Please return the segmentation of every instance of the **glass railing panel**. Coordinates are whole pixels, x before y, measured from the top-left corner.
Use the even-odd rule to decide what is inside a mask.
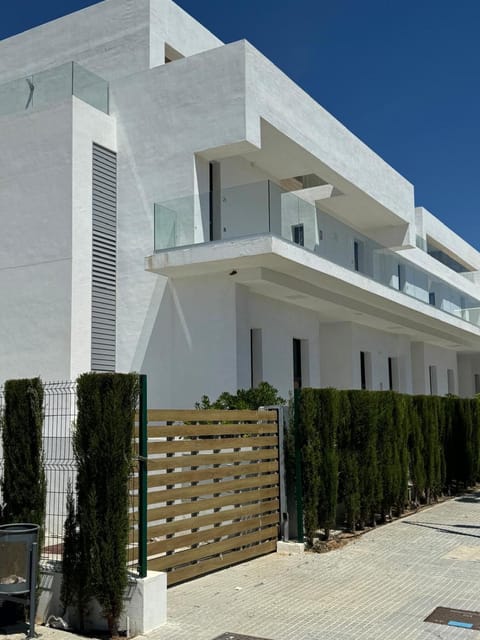
[[[92,106],[108,114],[109,112],[109,86],[108,82],[78,64],[73,63],[73,95],[86,102]]]
[[[72,63],[68,63],[33,75],[32,80],[31,108],[35,109],[42,109],[56,103],[62,102],[72,95]]]
[[[221,209],[220,215],[221,239],[235,238],[257,234],[268,233],[270,229],[270,205],[269,182],[258,182],[250,184],[226,188],[221,190],[219,200]]]
[[[274,183],[263,182],[228,188],[218,193],[198,195],[155,206],[155,249],[159,250],[188,244],[194,241],[191,235],[193,226],[203,226],[203,235],[197,231],[195,242],[207,242],[212,238],[216,240],[235,238],[266,233],[271,233],[297,244],[342,267],[362,274],[381,284],[448,313],[478,325],[480,320],[480,301],[470,297],[407,260],[402,255],[382,246],[318,208],[311,202],[299,197],[297,192],[287,192]],[[212,229],[217,229],[217,235],[210,235]]]
[[[15,80],[7,83],[0,86],[0,116],[8,115],[12,113],[25,111],[31,108],[32,78],[28,77]]]
[[[286,239],[297,244],[299,244],[312,251],[316,250],[319,242],[316,209],[314,205],[292,193],[284,192],[281,196],[281,235]]]
[[[320,210],[317,210],[317,227],[318,243],[315,252],[322,257],[348,269],[354,270],[354,234],[353,230],[349,230],[337,220]]]
[[[427,243],[425,238],[417,234],[416,237],[416,247],[426,252],[427,250]]]
[[[0,116],[43,109],[66,100],[73,95],[108,114],[109,86],[107,82],[84,68],[80,65],[70,62],[5,84],[0,86]]]
[[[157,251],[177,246],[177,213],[175,210],[160,204],[155,204],[154,217],[154,245],[155,251]]]

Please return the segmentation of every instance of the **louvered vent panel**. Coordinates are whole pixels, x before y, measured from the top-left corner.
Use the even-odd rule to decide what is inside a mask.
[[[92,260],[92,326],[91,367],[92,371],[115,371],[116,327],[116,218],[117,196],[117,161],[115,153],[94,143],[93,148],[92,205],[93,233]]]

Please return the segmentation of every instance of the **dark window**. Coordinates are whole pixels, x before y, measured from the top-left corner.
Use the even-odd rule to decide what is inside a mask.
[[[210,241],[221,239],[221,193],[220,189],[221,185],[220,164],[217,162],[209,162],[209,237]]]
[[[364,273],[364,249],[363,242],[358,240],[354,240],[354,270],[360,272]]]
[[[302,359],[301,354],[302,350],[301,345],[301,339],[293,339],[293,385],[294,389],[298,389],[302,388]]]
[[[435,297],[435,292],[429,292],[429,304],[433,306],[435,306],[436,302]]]
[[[297,225],[293,225],[292,228],[292,238],[294,243],[300,245],[300,246],[304,246],[304,226],[303,224],[299,224]]]
[[[398,278],[398,287],[399,291],[403,291],[404,286],[405,282],[405,268],[402,264],[398,264],[397,270]]]
[[[366,372],[366,356],[365,352],[361,351],[360,354],[360,358],[361,380],[361,389],[366,389],[367,387]]]
[[[393,382],[393,360],[390,356],[388,359],[388,370],[389,386],[389,390],[393,390],[394,387]]]

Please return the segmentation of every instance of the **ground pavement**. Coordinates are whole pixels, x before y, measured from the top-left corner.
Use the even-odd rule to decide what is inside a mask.
[[[408,640],[438,638],[452,640],[480,640],[480,632],[423,622],[437,606],[480,611],[480,492],[448,501],[367,533],[341,549],[324,554],[282,555],[274,554],[236,566],[170,589],[168,595],[168,623],[148,636],[148,640],[212,640],[227,632],[274,640],[359,640],[376,639]]]

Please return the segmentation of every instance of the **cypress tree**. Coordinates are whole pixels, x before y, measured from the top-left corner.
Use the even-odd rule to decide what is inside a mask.
[[[340,417],[340,398],[338,390],[330,388],[317,390],[316,398],[318,409],[318,421],[319,443],[321,453],[320,460],[319,475],[320,479],[318,501],[318,525],[324,529],[325,540],[330,539],[330,530],[335,523],[337,506],[339,461],[338,446],[338,429]]]
[[[396,448],[395,459],[395,478],[394,499],[393,503],[399,516],[403,513],[407,500],[409,476],[409,461],[408,446],[409,424],[408,419],[410,411],[411,397],[395,393],[393,396],[393,423],[395,426],[395,444]]]
[[[348,391],[339,391],[340,411],[340,419],[338,433],[339,467],[339,486],[338,491],[345,508],[345,516],[347,529],[354,532],[360,517],[360,488],[358,462],[358,456],[356,446],[356,439],[352,424],[350,400],[350,395]]]
[[[472,416],[472,437],[473,479],[473,483],[477,483],[480,482],[480,422],[479,397],[470,399],[471,412]]]
[[[394,392],[379,392],[378,401],[379,410],[378,421],[377,447],[378,467],[378,476],[381,487],[381,491],[380,512],[382,521],[385,522],[387,515],[392,518],[392,509],[396,501],[398,491],[399,473],[399,455],[397,440],[397,433],[398,427],[394,421]]]
[[[43,387],[40,378],[32,379],[10,380],[5,383],[5,409],[2,428],[4,467],[2,486],[3,501],[2,516],[3,523],[16,522],[34,523],[40,525],[39,548],[42,546],[46,496],[46,482],[43,458],[42,436],[43,418],[42,412],[43,398]]]
[[[443,444],[446,466],[446,478],[445,483],[449,490],[455,492],[457,489],[456,484],[462,464],[462,451],[460,445],[459,431],[456,426],[459,424],[460,402],[460,398],[451,396],[444,399],[445,413],[445,422]]]
[[[67,489],[67,499],[66,503],[67,509],[67,516],[64,526],[64,543],[62,565],[62,581],[60,599],[66,612],[67,607],[76,604],[77,598],[77,588],[79,577],[78,544],[77,520],[75,506],[75,500],[71,483],[69,481]]]
[[[360,511],[359,524],[361,529],[368,523],[375,524],[375,513],[381,500],[381,486],[378,475],[377,454],[378,395],[369,391],[356,391],[349,391],[351,426],[357,461],[358,476],[360,499]]]
[[[433,396],[417,396],[413,399],[422,433],[422,445],[420,450],[423,463],[424,483],[424,492],[425,500],[428,504],[440,494],[442,481],[441,476],[441,461],[440,446],[438,398]]]
[[[320,484],[321,480],[320,473],[321,447],[318,425],[318,402],[315,390],[311,389],[301,389],[299,393],[300,396],[298,406],[299,411],[298,422],[299,434],[302,445],[301,453],[302,459],[302,478],[304,523],[306,536],[312,540],[318,527],[317,513],[320,495]]]
[[[422,424],[416,402],[412,397],[408,407],[408,421],[409,425],[408,434],[409,470],[410,479],[413,485],[414,491],[413,500],[416,505],[420,500],[424,495],[426,483],[425,467],[423,454],[424,444],[422,429]]]
[[[123,596],[127,583],[126,560],[129,524],[128,507],[128,480],[131,469],[134,414],[138,395],[138,377],[133,374],[103,374],[89,373],[81,376],[77,382],[78,412],[76,429],[74,435],[74,450],[78,468],[76,487],[78,534],[73,538],[76,549],[68,551],[70,558],[78,558],[76,593],[66,595],[67,600],[74,596],[81,614],[90,598],[97,598],[107,622],[110,634],[114,636],[123,604]]]
[[[39,525],[38,542],[39,556],[43,546],[46,505],[46,480],[43,457],[42,435],[43,421],[43,386],[40,378],[8,380],[4,386],[4,414],[1,420],[4,464],[3,470],[2,487],[3,504],[0,509],[1,523],[30,523]],[[12,623],[22,618],[25,612],[23,606],[10,602],[3,602],[2,616],[11,618]],[[37,566],[37,586],[40,582],[40,574]]]

